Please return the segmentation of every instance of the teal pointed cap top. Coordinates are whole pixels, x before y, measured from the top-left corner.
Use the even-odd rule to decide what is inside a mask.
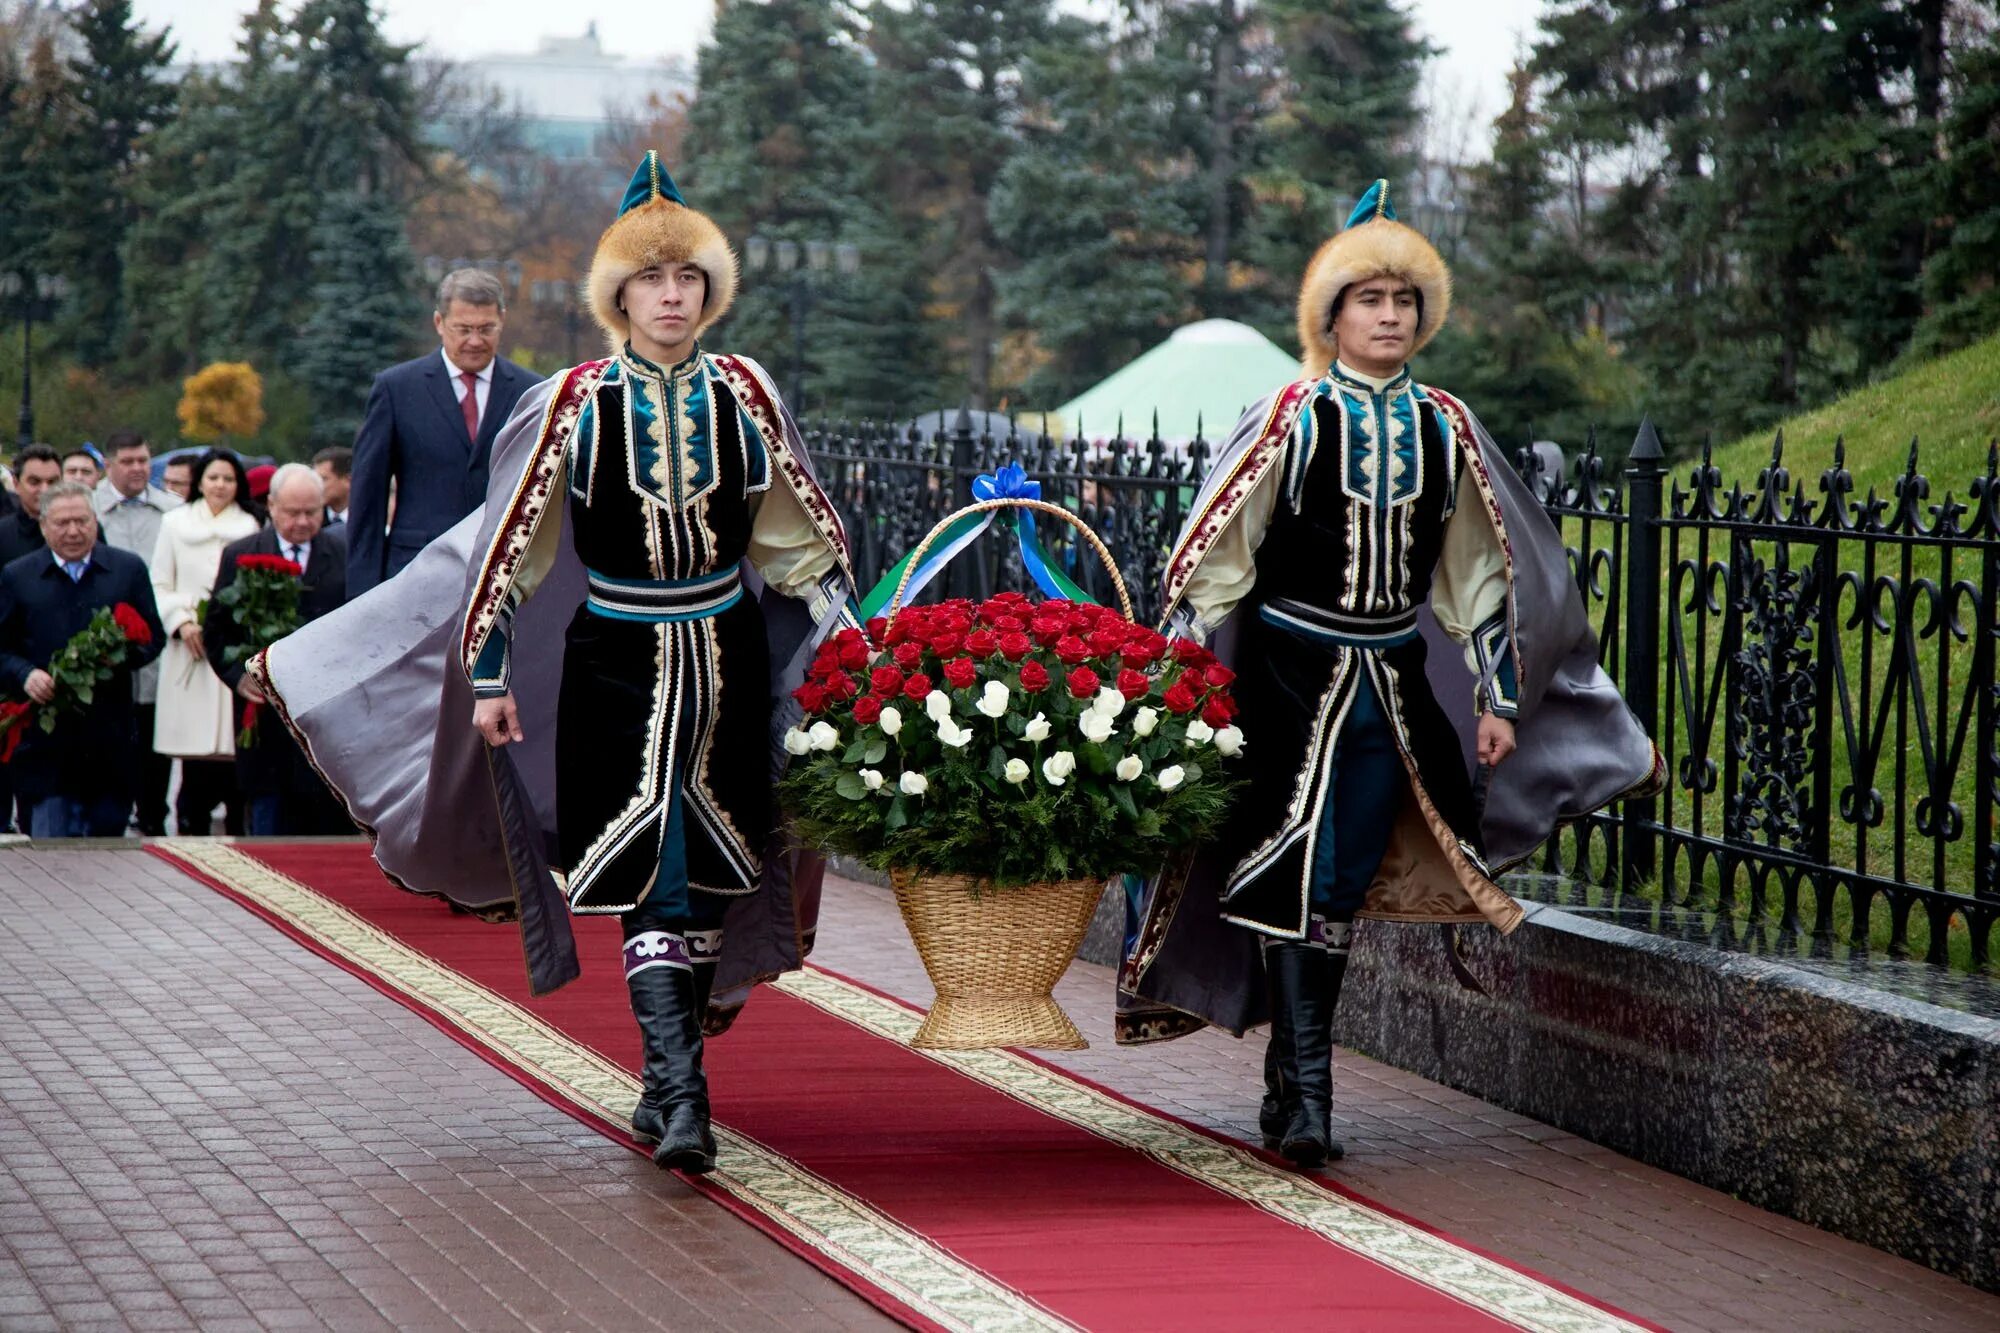
[[[1394,221],[1398,219],[1389,197],[1389,182],[1385,179],[1378,179],[1364,192],[1345,225],[1350,228],[1378,218]]]
[[[686,202],[671,177],[660,162],[657,150],[648,150],[632,176],[618,210],[619,218],[635,208],[661,197],[686,207]]]

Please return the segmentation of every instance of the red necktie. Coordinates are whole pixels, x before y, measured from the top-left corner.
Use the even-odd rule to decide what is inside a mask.
[[[469,440],[476,441],[479,430],[479,412],[476,394],[477,376],[472,372],[461,371],[460,376],[465,386],[465,393],[461,401],[461,409]]]

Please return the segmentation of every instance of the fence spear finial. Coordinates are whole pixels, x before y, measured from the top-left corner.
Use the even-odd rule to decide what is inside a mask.
[[[1649,414],[1642,419],[1630,456],[1633,461],[1658,462],[1665,460],[1665,453],[1661,439]]]

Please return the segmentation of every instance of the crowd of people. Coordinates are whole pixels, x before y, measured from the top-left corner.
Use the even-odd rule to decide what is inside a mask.
[[[143,433],[128,429],[65,449],[29,444],[0,473],[0,698],[52,710],[54,729],[24,723],[0,770],[0,828],[45,837],[232,833],[257,835],[344,834],[354,826],[281,721],[259,722],[265,701],[255,673],[246,670],[246,635],[224,596],[245,556],[278,557],[298,567],[298,620],[308,622],[385,581],[483,501],[494,437],[537,375],[497,355],[506,312],[500,280],[478,269],[447,273],[437,289],[433,325],[439,348],[377,375],[354,447],[327,447],[306,464],[256,462],[228,449],[175,449],[158,460]],[[134,648],[88,699],[56,700],[51,664],[99,610],[123,603],[154,628],[152,642]]]
[[[150,443],[140,432],[120,429],[103,442],[60,451],[44,443],[20,449],[0,494],[0,693],[52,714],[52,728],[24,719],[0,769],[0,827],[40,838],[179,833],[341,833],[352,827],[312,775],[283,727],[245,727],[260,701],[255,683],[226,653],[235,623],[215,594],[228,584],[241,554],[283,554],[300,566],[300,618],[308,619],[345,600],[345,511],[353,451],[331,447],[306,464],[250,466],[231,450],[178,451],[157,468]],[[84,696],[61,699],[51,665],[102,608],[130,607],[149,629]]]

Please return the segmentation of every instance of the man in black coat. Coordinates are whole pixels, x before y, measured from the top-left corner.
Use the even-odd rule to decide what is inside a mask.
[[[131,646],[111,680],[97,682],[90,703],[60,712],[54,732],[44,733],[33,715],[24,721],[21,742],[9,765],[34,838],[123,835],[132,807],[141,758],[132,679],[135,668],[158,657],[165,640],[146,566],[136,555],[101,544],[89,487],[59,482],[40,494],[40,513],[47,549],[33,551],[0,568],[0,689],[45,708],[55,697],[55,682],[46,667],[100,609],[127,603],[144,621],[150,637]]]
[[[402,569],[421,549],[484,502],[492,443],[523,392],[541,377],[496,356],[504,319],[504,293],[498,278],[474,268],[447,273],[438,290],[434,323],[441,341],[441,350],[385,370],[376,377],[354,445],[347,523],[349,593],[356,598]]]
[[[235,774],[247,801],[246,831],[255,836],[334,835],[352,833],[355,826],[267,702],[243,661],[229,662],[229,649],[244,642],[244,633],[220,595],[237,581],[239,561],[246,555],[280,556],[301,566],[299,609],[301,623],[311,621],[345,603],[348,553],[342,533],[324,529],[325,499],[323,484],[313,469],[294,463],[281,466],[273,476],[269,497],[270,525],[225,547],[201,630],[210,666],[236,694],[236,720],[239,732]],[[246,711],[255,704],[259,715],[250,746],[241,744]]]
[[[18,508],[0,518],[0,568],[30,552],[42,549],[45,545],[40,523],[40,499],[44,491],[62,479],[60,458],[54,449],[44,444],[35,444],[23,448],[15,458],[14,467]]]

